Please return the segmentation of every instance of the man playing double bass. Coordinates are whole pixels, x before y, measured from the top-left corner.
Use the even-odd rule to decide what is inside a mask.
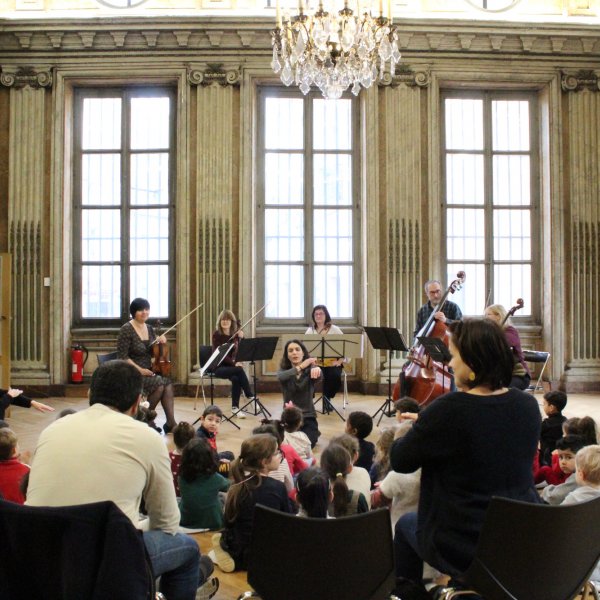
[[[440,302],[442,295],[442,288],[439,280],[428,280],[424,285],[424,290],[429,300],[418,310],[417,316],[416,327],[414,333],[415,338],[427,321],[434,309]],[[434,315],[434,319],[446,324],[462,319],[462,313],[458,305],[449,300],[446,300],[441,310]]]

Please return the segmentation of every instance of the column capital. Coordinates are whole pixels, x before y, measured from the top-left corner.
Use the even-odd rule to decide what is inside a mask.
[[[568,92],[579,91],[585,89],[592,91],[600,91],[600,71],[588,70],[580,70],[576,72],[561,71],[561,86],[563,91]]]
[[[35,89],[40,88],[51,88],[53,81],[52,72],[52,68],[48,66],[40,67],[21,67],[10,65],[0,67],[0,84],[7,87],[12,87],[19,89],[28,86]]]
[[[403,64],[395,73],[393,77],[389,72],[385,73],[379,84],[381,86],[397,87],[401,84],[404,84],[409,87],[428,87],[431,81],[430,72],[429,68],[423,70],[413,71],[409,65]]]
[[[192,85],[199,85],[206,87],[215,84],[225,87],[230,85],[239,86],[241,77],[240,71],[240,67],[224,69],[222,64],[208,64],[204,67],[196,66],[190,66],[188,69],[188,82]]]

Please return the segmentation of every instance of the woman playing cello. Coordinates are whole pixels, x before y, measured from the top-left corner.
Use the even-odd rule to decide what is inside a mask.
[[[527,389],[531,380],[531,374],[524,358],[518,331],[511,324],[508,312],[503,305],[497,304],[489,305],[485,310],[485,318],[492,320],[501,326],[504,332],[507,343],[511,348],[515,358],[515,364],[511,381],[509,387],[523,390]],[[513,312],[522,306],[522,299],[521,303],[512,309]]]
[[[155,374],[152,370],[152,347],[154,343],[166,343],[164,336],[156,336],[153,328],[147,324],[150,308],[148,300],[141,298],[135,298],[130,305],[131,320],[124,324],[120,329],[117,343],[118,358],[128,362],[136,367],[143,377],[143,385],[142,394],[147,397],[151,409],[155,408],[160,401],[165,413],[166,422],[163,428],[165,433],[169,433],[177,423],[174,414],[174,390],[170,379],[161,375]],[[160,432],[160,428],[152,421],[147,424]]]

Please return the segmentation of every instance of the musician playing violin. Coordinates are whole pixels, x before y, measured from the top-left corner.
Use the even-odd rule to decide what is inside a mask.
[[[442,297],[443,293],[440,281],[432,279],[427,281],[424,285],[424,290],[429,300],[418,310],[415,330],[413,335],[416,336],[426,323],[435,308],[439,303]],[[462,319],[462,313],[458,305],[451,301],[446,300],[441,310],[435,314],[434,319],[446,324],[448,324]]]
[[[508,317],[508,313],[504,306],[499,304],[494,304],[489,306],[485,310],[485,318],[492,320],[501,326],[504,332],[505,338],[513,353],[515,360],[512,377],[509,387],[523,390],[527,389],[531,380],[531,374],[527,365],[524,359],[519,333],[511,323]]]
[[[152,370],[152,345],[155,340],[159,343],[166,343],[165,336],[156,336],[154,329],[147,322],[150,312],[150,305],[147,299],[141,298],[135,298],[130,305],[131,320],[124,324],[120,329],[117,343],[118,358],[126,361],[136,367],[143,377],[142,395],[146,397],[152,411],[160,401],[165,414],[166,422],[163,428],[165,433],[169,433],[177,423],[174,414],[174,389],[170,379],[161,375],[155,374]],[[148,425],[160,432],[160,428],[152,420]]]
[[[246,373],[240,363],[236,363],[236,357],[239,341],[244,337],[244,333],[240,328],[240,323],[233,312],[230,310],[222,310],[217,319],[216,329],[213,333],[212,338],[212,345],[213,351],[223,344],[230,342],[234,344],[234,348],[223,360],[214,372],[218,378],[229,379],[232,384],[232,413],[240,418],[245,418],[247,414],[239,409],[239,402],[242,389],[248,401],[254,399]]]

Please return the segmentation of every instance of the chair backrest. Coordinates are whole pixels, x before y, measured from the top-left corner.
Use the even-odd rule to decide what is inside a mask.
[[[154,579],[141,534],[113,502],[107,501],[77,506],[61,507],[30,507],[0,500],[0,538],[2,545],[2,559],[0,563],[0,599],[5,600],[22,600],[60,598],[64,600],[98,600],[105,598],[124,600],[154,598]]]
[[[523,354],[525,362],[541,363],[545,363],[549,357],[549,352],[542,351],[528,350],[523,350]]]
[[[118,358],[118,354],[117,350],[112,352],[104,354],[98,354],[97,357],[98,364],[99,366],[108,361],[112,360],[116,360]]]
[[[387,598],[394,586],[394,569],[392,541],[388,509],[381,509],[340,519],[322,519],[304,518],[283,513],[258,505],[255,510],[248,566],[248,582],[263,600],[305,600],[309,598],[316,600],[377,600]]]
[[[200,367],[204,366],[212,354],[213,352],[212,346],[208,345],[200,345],[199,355]],[[205,372],[209,375],[211,373],[210,369]]]
[[[600,557],[600,497],[585,503],[562,506],[526,503],[502,498],[493,498],[489,506],[479,540],[475,557],[464,576],[467,584],[487,599],[499,600],[570,600],[576,596]]]

